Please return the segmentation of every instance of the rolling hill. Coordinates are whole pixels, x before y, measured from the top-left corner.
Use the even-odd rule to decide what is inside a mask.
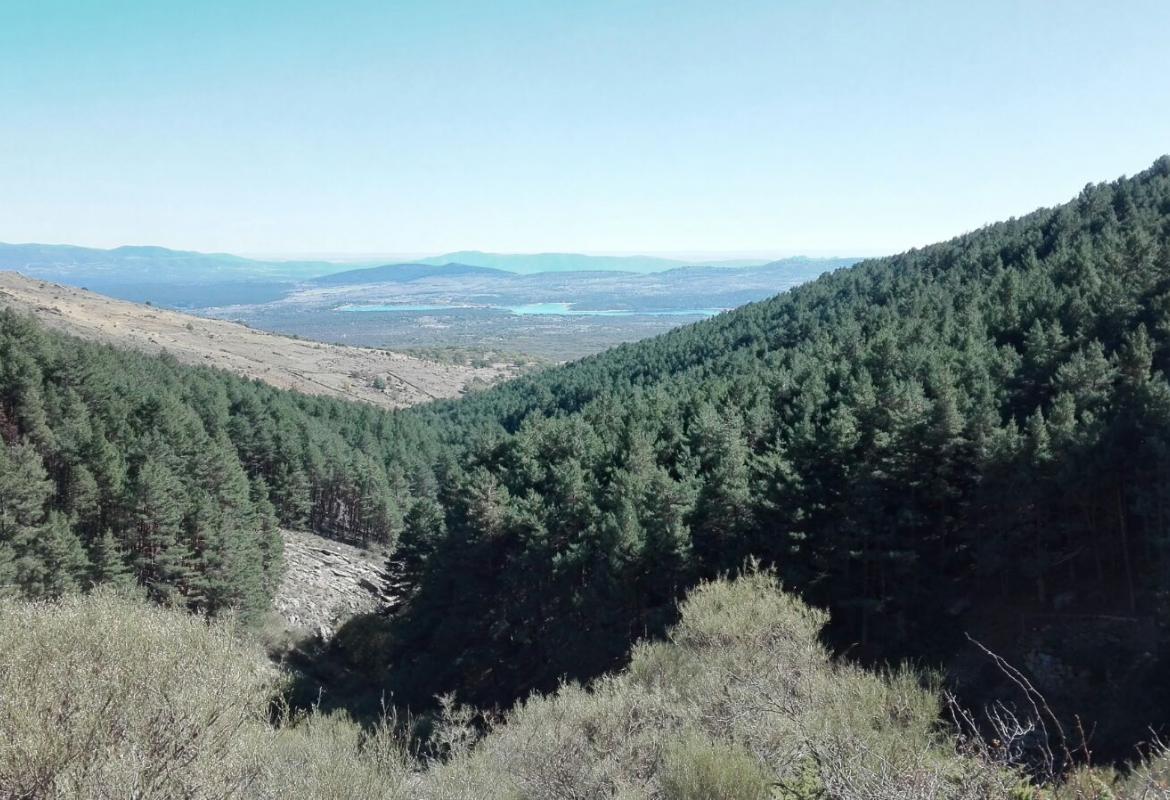
[[[307,282],[316,286],[332,286],[379,283],[406,283],[423,280],[467,277],[486,278],[498,277],[503,278],[510,277],[514,274],[504,270],[449,262],[442,264],[411,263],[395,264],[337,272],[311,279]]]
[[[151,353],[166,352],[183,363],[213,366],[282,388],[372,403],[385,408],[396,408],[439,398],[456,396],[472,385],[483,385],[513,374],[510,365],[502,363],[480,368],[438,363],[388,351],[312,342],[263,332],[232,322],[201,318],[172,311],[115,300],[83,290],[29,278],[13,272],[0,272],[0,307],[30,313],[47,326],[90,340]]]

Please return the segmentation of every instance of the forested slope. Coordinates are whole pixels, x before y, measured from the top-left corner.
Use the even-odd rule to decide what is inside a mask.
[[[373,407],[287,392],[216,370],[187,367],[168,357],[152,357],[93,344],[42,329],[32,318],[5,311],[0,312],[0,573],[0,590],[32,597],[54,596],[101,582],[139,583],[156,599],[212,612],[235,606],[252,618],[265,608],[279,580],[280,542],[275,525],[305,528],[352,541],[390,543],[409,493],[404,474],[387,465],[387,415]]]
[[[676,592],[701,577],[736,569],[750,555],[776,565],[787,584],[834,611],[836,641],[877,657],[946,657],[974,611],[996,606],[1147,617],[1161,611],[1167,585],[1170,393],[1165,376],[1170,354],[1170,157],[1134,178],[1087,187],[1076,200],[926,248],[844,269],[773,299],[460,401],[404,411],[399,423],[428,429],[440,444],[428,458],[440,467],[408,510],[401,554],[417,572],[418,590],[387,634],[388,650],[371,664],[391,664],[391,688],[414,700],[451,687],[480,702],[510,700],[529,688],[550,688],[559,675],[587,677],[619,660],[633,636],[666,624]]]

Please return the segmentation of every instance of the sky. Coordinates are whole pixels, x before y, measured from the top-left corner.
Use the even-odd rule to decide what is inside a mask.
[[[136,244],[255,254],[435,253],[448,251],[873,255],[918,246],[1073,197],[1086,184],[1140,171],[1170,149],[1170,4],[1164,0],[984,0],[980,2],[755,0],[467,0],[313,0],[0,0],[0,241],[62,243],[101,247]]]

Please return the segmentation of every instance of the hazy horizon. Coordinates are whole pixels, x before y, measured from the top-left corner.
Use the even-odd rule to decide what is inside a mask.
[[[840,252],[833,250],[820,252],[772,251],[610,251],[568,250],[497,251],[471,247],[459,247],[440,251],[406,252],[375,252],[369,253],[338,251],[310,252],[265,252],[233,253],[240,256],[260,260],[313,260],[336,261],[340,263],[388,259],[405,261],[430,258],[463,252],[478,252],[494,255],[518,256],[561,255],[579,255],[593,257],[635,257],[658,258],[666,260],[691,261],[779,260],[798,257],[817,258],[852,257],[873,257],[887,254],[879,251],[861,252]]]
[[[47,0],[6,7],[0,27],[0,96],[9,123],[0,129],[0,239],[109,248],[135,242],[203,252],[376,254],[446,253],[471,245],[486,252],[655,253],[733,252],[879,254],[904,251],[1064,201],[1085,184],[1139,172],[1170,148],[1169,4],[1147,0],[1111,5],[1075,0],[1054,6],[997,0],[975,5],[898,2],[775,3],[753,0],[724,4],[596,1],[572,4],[356,1],[339,6],[292,2],[157,4],[136,0],[94,4]]]
[[[374,261],[386,261],[400,263],[470,252],[488,255],[515,256],[567,255],[595,257],[635,258],[640,257],[679,261],[701,261],[724,262],[756,260],[767,261],[795,258],[828,259],[847,257],[871,258],[888,254],[880,251],[844,252],[833,250],[817,252],[772,250],[742,251],[584,251],[554,250],[501,252],[468,247],[440,251],[396,252],[315,251],[299,252],[261,251],[257,252],[223,251],[176,247],[156,242],[128,242],[108,247],[90,246],[74,242],[16,241],[0,241],[0,246],[17,246],[78,247],[89,249],[110,251],[122,248],[156,247],[179,252],[192,252],[210,255],[227,255],[260,261],[316,261],[359,264]]]

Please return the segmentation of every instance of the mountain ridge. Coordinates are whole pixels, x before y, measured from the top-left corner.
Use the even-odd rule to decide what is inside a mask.
[[[110,249],[90,248],[71,245],[60,245],[0,243],[0,269],[15,270],[34,277],[51,280],[61,280],[74,277],[84,281],[102,280],[124,282],[130,280],[163,281],[197,283],[212,280],[293,280],[344,267],[327,262],[309,261],[261,261],[224,253],[208,253],[173,249],[151,245],[125,245]],[[248,269],[248,274],[240,274],[240,269]]]

